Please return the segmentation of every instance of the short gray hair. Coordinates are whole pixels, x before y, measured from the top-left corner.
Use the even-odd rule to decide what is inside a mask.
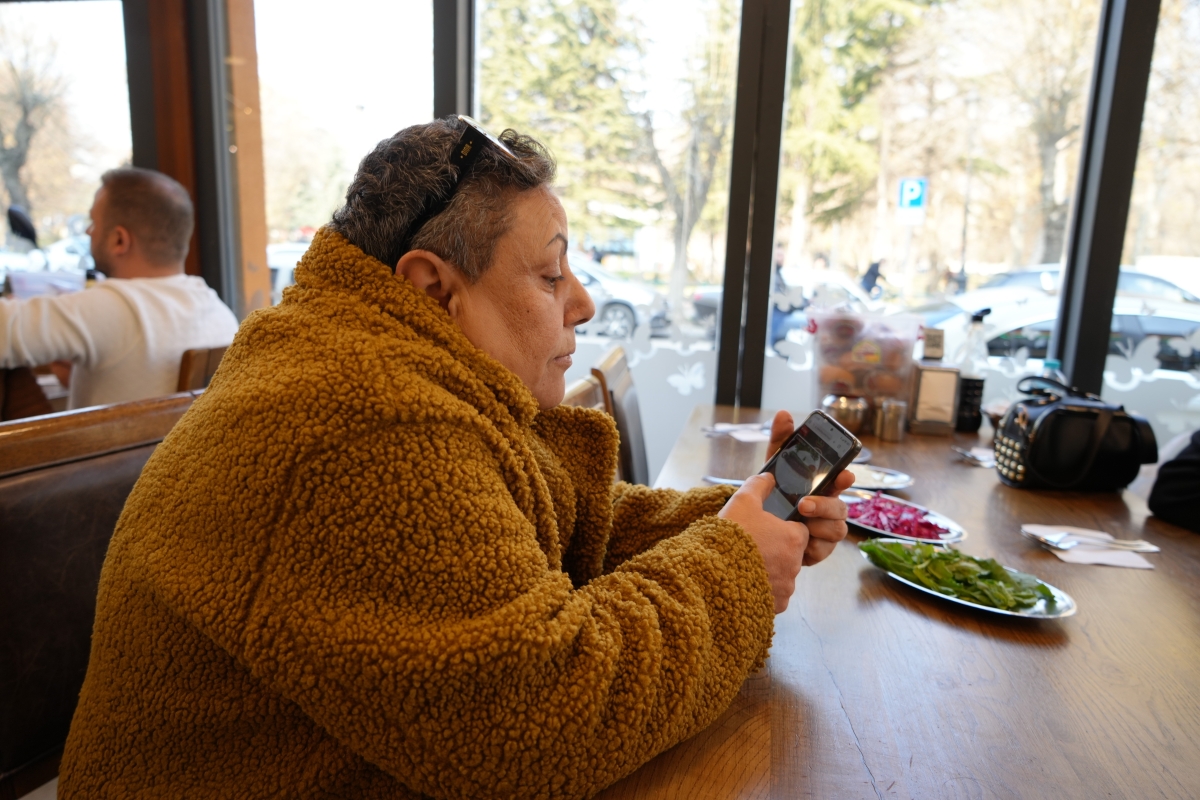
[[[477,281],[491,264],[497,242],[511,227],[511,194],[552,183],[556,168],[552,157],[540,142],[508,128],[498,137],[517,157],[511,157],[491,145],[484,147],[446,209],[426,222],[408,248],[404,245],[409,229],[432,199],[445,195],[453,181],[449,155],[464,131],[466,124],[454,116],[428,123],[412,126],[379,143],[362,161],[347,191],[345,205],[334,213],[330,227],[359,248],[393,269],[408,249],[426,249],[454,265],[472,282]]]

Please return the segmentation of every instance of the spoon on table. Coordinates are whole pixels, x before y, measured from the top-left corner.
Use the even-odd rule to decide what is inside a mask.
[[[1161,552],[1160,548],[1144,540],[1123,540],[1109,539],[1083,534],[1068,532],[1064,532],[1053,534],[1038,534],[1022,528],[1021,533],[1025,536],[1051,548],[1065,551],[1081,545],[1116,550],[1126,550],[1136,552],[1156,553]]]

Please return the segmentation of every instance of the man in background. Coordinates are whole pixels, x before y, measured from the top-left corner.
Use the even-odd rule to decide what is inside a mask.
[[[91,248],[96,267],[110,279],[77,293],[23,300],[0,300],[0,367],[34,366],[63,360],[72,362],[69,409],[148,398],[172,393],[176,389],[182,355],[188,349],[221,347],[230,344],[239,325],[235,317],[201,278],[184,274],[184,265],[194,224],[193,204],[182,185],[159,172],[137,168],[119,168],[105,173],[91,209]]]

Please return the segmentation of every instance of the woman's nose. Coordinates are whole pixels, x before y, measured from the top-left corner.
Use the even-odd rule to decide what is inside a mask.
[[[577,278],[572,274],[570,281],[571,293],[566,310],[566,322],[568,327],[576,327],[589,321],[594,315],[596,310],[594,302],[589,294]]]

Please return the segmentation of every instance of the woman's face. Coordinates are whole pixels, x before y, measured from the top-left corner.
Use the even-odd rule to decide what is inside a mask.
[[[565,373],[571,365],[575,344],[575,327],[588,321],[595,313],[595,305],[569,267],[567,257],[567,220],[561,204],[546,186],[517,194],[513,204],[513,223],[509,232],[498,241],[492,264],[477,283],[463,285],[448,309],[470,341],[515,373],[530,390],[543,410],[560,404],[565,392]]]

